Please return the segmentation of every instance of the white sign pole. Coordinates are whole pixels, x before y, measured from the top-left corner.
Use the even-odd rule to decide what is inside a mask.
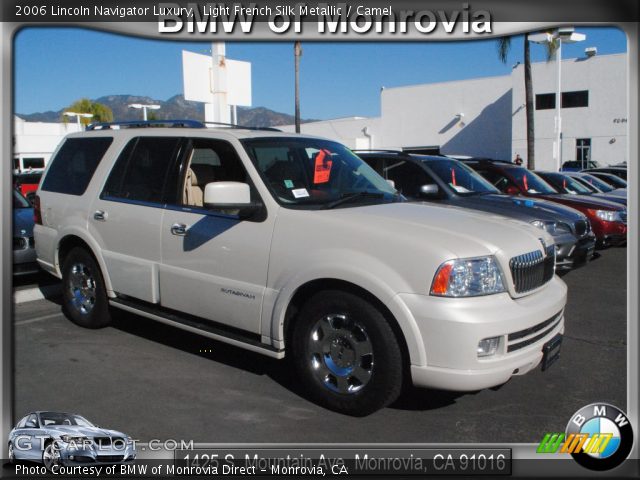
[[[227,70],[225,54],[225,42],[213,42],[212,47],[212,108],[208,109],[205,105],[205,122],[208,121],[226,123],[230,123],[230,112],[227,100]]]

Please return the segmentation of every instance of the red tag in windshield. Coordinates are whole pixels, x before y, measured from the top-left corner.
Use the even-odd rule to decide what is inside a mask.
[[[316,156],[315,160],[314,173],[314,184],[327,183],[330,179],[330,173],[332,165],[331,154],[326,150],[321,150]]]
[[[523,184],[525,191],[527,191],[529,190],[528,186],[527,177],[525,174],[523,177]]]

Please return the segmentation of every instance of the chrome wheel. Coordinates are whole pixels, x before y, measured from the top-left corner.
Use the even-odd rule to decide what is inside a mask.
[[[95,305],[96,299],[96,282],[91,272],[85,264],[81,263],[76,263],[71,266],[69,277],[69,282],[68,286],[70,293],[71,304],[79,312],[84,315],[89,314]]]
[[[15,461],[15,457],[14,448],[12,443],[9,443],[8,450],[8,458],[10,463],[14,463]]]
[[[42,456],[44,467],[51,472],[54,466],[59,465],[60,457],[60,453],[54,442],[51,442],[46,446]]]
[[[312,370],[319,381],[328,389],[341,394],[353,394],[361,390],[370,380],[373,372],[374,362],[373,348],[365,328],[359,323],[344,314],[328,314],[316,322],[311,331],[309,342],[310,361]]]

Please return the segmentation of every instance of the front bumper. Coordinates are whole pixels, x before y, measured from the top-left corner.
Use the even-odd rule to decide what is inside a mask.
[[[558,333],[564,333],[564,311],[567,288],[563,281],[555,276],[545,287],[530,295],[514,299],[506,293],[475,298],[442,298],[413,294],[399,294],[402,300],[411,312],[419,329],[425,349],[427,361],[425,365],[411,364],[412,383],[417,386],[460,391],[473,391],[503,384],[514,375],[522,375],[536,367],[542,359],[542,346]],[[500,344],[496,354],[488,357],[478,357],[477,350],[479,341],[492,337],[500,337]]]
[[[100,464],[116,464],[132,462],[135,460],[136,452],[134,446],[126,446],[126,448],[100,448],[96,447],[62,448],[60,451],[60,461],[65,466]]]
[[[24,275],[38,272],[39,268],[37,261],[36,250],[31,245],[25,248],[13,250],[13,275]]]
[[[568,270],[582,266],[592,259],[595,253],[596,243],[595,235],[591,234],[583,238],[572,244],[566,244],[559,246],[556,256],[556,271],[563,271]]]

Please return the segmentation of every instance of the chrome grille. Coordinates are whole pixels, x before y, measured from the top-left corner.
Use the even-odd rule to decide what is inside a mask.
[[[555,245],[546,246],[546,257],[538,250],[514,257],[510,261],[510,268],[516,293],[522,293],[533,290],[547,283],[554,276],[555,262]]]
[[[588,221],[584,220],[580,220],[575,223],[575,227],[576,235],[580,237],[584,236],[589,230],[589,226]]]

